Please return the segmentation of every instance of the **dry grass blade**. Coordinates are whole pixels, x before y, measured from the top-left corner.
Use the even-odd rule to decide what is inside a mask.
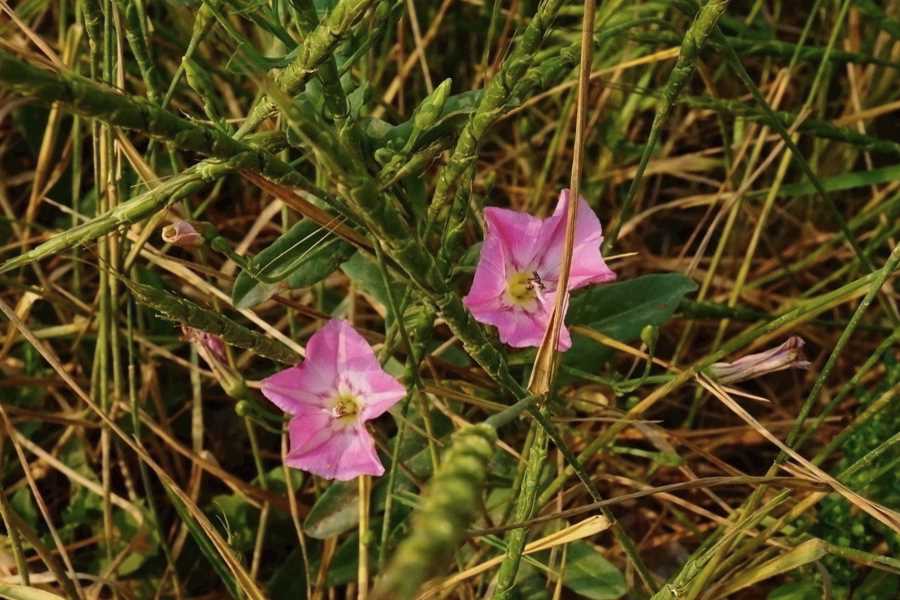
[[[809,472],[810,476],[828,485],[836,492],[853,504],[895,532],[900,533],[900,514],[895,511],[876,502],[871,501],[853,491],[791,448],[785,444],[761,424],[732,398],[720,385],[701,374],[696,378],[700,384],[743,420],[749,424],[761,435],[787,454]]]
[[[242,176],[253,183],[261,189],[280,199],[283,203],[325,228],[331,230],[349,242],[361,248],[371,249],[372,245],[365,237],[343,223],[335,223],[335,218],[287,188],[269,181],[255,173],[244,171]]]
[[[524,548],[525,555],[534,553],[564,545],[572,542],[590,537],[608,529],[610,525],[609,520],[602,516],[593,516],[529,543]],[[418,596],[418,600],[423,600],[440,596],[450,590],[459,583],[492,569],[502,563],[502,557],[495,557],[472,567],[427,588]]]
[[[528,387],[529,391],[536,396],[543,396],[549,392],[555,369],[556,352],[568,302],[568,285],[571,268],[584,156],[585,129],[587,125],[587,107],[589,91],[589,78],[593,54],[593,37],[596,4],[595,0],[585,0],[582,19],[581,48],[579,67],[578,92],[576,103],[576,124],[573,145],[573,154],[570,183],[569,201],[567,206],[565,236],[554,305],[546,331],[534,361]]]
[[[812,539],[799,545],[780,556],[755,567],[747,569],[734,578],[723,585],[721,589],[709,592],[711,598],[724,598],[762,581],[784,574],[820,559],[826,554],[826,545],[822,540]]]

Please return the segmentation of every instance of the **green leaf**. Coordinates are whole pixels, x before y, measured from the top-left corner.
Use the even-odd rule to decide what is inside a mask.
[[[663,273],[646,275],[633,279],[611,284],[594,286],[584,293],[572,298],[566,321],[569,325],[585,325],[621,341],[636,339],[647,324],[660,326],[671,317],[683,297],[696,289],[696,284],[690,279],[678,273]]]
[[[236,278],[232,292],[232,299],[237,308],[249,308],[266,300],[280,289],[293,289],[313,285],[328,276],[355,252],[355,247],[332,234],[315,222],[306,219],[300,221],[280,236],[269,246],[252,259],[251,264],[256,276],[243,271]]]
[[[0,598],[4,598],[10,600],[64,600],[63,597],[34,587],[8,584],[0,584]]]
[[[294,600],[305,597],[306,589],[306,574],[302,560],[302,554],[298,545],[282,560],[269,581],[267,587],[269,597],[273,600]]]
[[[326,578],[326,587],[334,587],[344,585],[356,579],[359,561],[358,555],[359,540],[358,531],[346,537],[336,550]],[[375,557],[373,550],[373,544],[369,543],[368,550],[371,565]],[[373,539],[378,537],[373,535]]]
[[[10,504],[17,514],[32,528],[37,528],[39,520],[38,512],[29,488],[23,487],[15,491],[10,497]]]
[[[897,181],[900,177],[900,165],[890,165],[883,167],[869,170],[849,172],[820,180],[826,192],[842,191]],[[781,186],[778,197],[792,197],[815,194],[816,190],[813,184],[808,182],[801,182]],[[762,195],[768,192],[762,190],[755,195]]]
[[[369,256],[357,253],[341,265],[341,269],[353,282],[359,288],[384,306],[388,313],[388,322],[392,321],[394,317],[392,313],[386,287],[379,267],[375,260]],[[405,294],[406,286],[398,282],[392,282],[392,289],[395,300],[400,303]]]
[[[646,275],[633,279],[611,284],[594,286],[585,292],[573,297],[566,319],[568,325],[583,325],[620,341],[627,342],[639,338],[642,329],[648,325],[661,326],[669,320],[684,297],[696,289],[696,283],[678,272]],[[573,348],[564,355],[564,365],[588,371],[594,371],[598,364],[608,359],[611,354],[609,349],[581,335],[573,334]]]
[[[155,526],[148,527],[147,523],[153,523],[148,510],[142,510],[144,522],[139,524],[132,515],[125,511],[116,511],[113,516],[114,523],[123,538],[128,541],[128,554],[119,564],[117,571],[122,577],[133,574],[150,560],[159,554],[159,528]],[[143,509],[143,500],[138,500],[135,504]]]
[[[564,586],[583,597],[593,600],[611,600],[623,597],[627,590],[625,579],[620,571],[589,544],[585,542],[580,541],[569,544],[567,548],[565,570],[563,580]]]
[[[356,482],[333,482],[314,504],[304,523],[304,531],[311,537],[319,539],[326,539],[350,530],[355,527],[358,522],[358,486]]]

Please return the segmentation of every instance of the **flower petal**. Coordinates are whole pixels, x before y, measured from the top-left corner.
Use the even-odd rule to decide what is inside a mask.
[[[295,433],[294,419],[291,423],[291,450],[284,460],[288,466],[301,469],[328,479],[349,480],[361,475],[381,476],[385,471],[375,450],[373,439],[361,424],[351,427],[335,428],[330,431],[326,428],[321,428],[308,439],[316,443],[301,443],[306,439],[305,424],[299,423]],[[323,431],[330,433],[324,442],[318,443]],[[294,446],[295,434],[300,444],[295,451]]]
[[[793,336],[780,345],[762,352],[750,354],[731,362],[714,363],[708,367],[707,372],[715,379],[721,383],[727,384],[740,382],[767,374],[791,368],[808,369],[811,363],[803,358],[802,349],[805,343],[803,339],[798,336]]]
[[[340,319],[332,319],[320,331],[327,334],[333,340],[336,347],[335,365],[338,375],[353,372],[381,371],[381,367],[370,345],[347,321]]]
[[[529,268],[539,247],[537,243],[542,229],[542,220],[525,213],[494,207],[484,209],[484,215],[487,227],[486,241],[492,238],[497,239],[502,246],[507,264],[517,271]]]
[[[485,240],[482,246],[472,285],[468,294],[464,297],[463,301],[466,306],[500,302],[507,285],[507,260],[503,245],[498,237],[490,234]]]
[[[335,381],[329,379],[319,368],[313,354],[308,353],[308,359],[301,364],[281,371],[269,377],[262,381],[261,390],[264,396],[286,413],[293,415],[299,414],[304,408],[325,408],[336,387]]]
[[[297,455],[302,455],[316,452],[333,438],[336,432],[334,417],[327,410],[319,409],[305,410],[290,420],[288,425],[289,443],[289,451],[288,456]]]
[[[600,252],[600,246],[603,240],[601,225],[597,216],[584,199],[579,197],[577,210],[572,262],[568,285],[569,290],[585,286],[592,283],[600,283],[614,280],[616,276],[605,263]],[[565,188],[561,193],[554,214],[544,221],[540,234],[539,246],[544,248],[538,268],[540,275],[545,282],[557,282],[560,273],[565,236],[566,213],[571,192]]]
[[[203,245],[203,237],[195,228],[191,223],[183,220],[176,220],[174,223],[163,228],[161,235],[164,242],[172,244],[179,247],[188,248],[194,248]]]
[[[348,374],[348,378],[351,385],[357,392],[362,402],[361,421],[367,421],[377,418],[406,396],[405,387],[395,378],[379,367],[377,370]]]
[[[336,350],[335,357],[339,382],[345,382],[353,394],[357,395],[363,406],[362,415],[363,421],[378,417],[405,396],[405,388],[399,381],[384,371],[373,350],[366,340],[346,321],[336,319],[331,321],[320,331],[329,337],[329,342],[334,338]]]

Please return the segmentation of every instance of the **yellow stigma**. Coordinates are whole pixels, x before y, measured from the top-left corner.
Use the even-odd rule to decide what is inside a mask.
[[[532,308],[537,298],[539,290],[543,289],[543,285],[537,273],[529,271],[521,271],[513,274],[507,279],[506,295],[509,303],[527,309]]]
[[[354,395],[347,393],[341,393],[335,398],[334,405],[332,409],[332,415],[340,422],[345,425],[354,423],[360,410],[360,404],[358,400]]]

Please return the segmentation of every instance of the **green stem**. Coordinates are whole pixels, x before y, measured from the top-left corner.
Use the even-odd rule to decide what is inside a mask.
[[[531,518],[534,512],[536,498],[542,471],[546,463],[548,440],[547,433],[534,422],[532,426],[535,430],[534,436],[527,459],[527,465],[524,479],[516,503],[514,518],[518,523]],[[528,529],[523,527],[510,530],[506,537],[506,553],[499,569],[493,599],[498,600],[509,600],[512,596],[519,563],[523,554]]]
[[[502,115],[516,85],[529,68],[535,52],[549,30],[561,5],[562,0],[544,0],[525,29],[515,40],[513,50],[504,61],[496,75],[488,83],[477,107],[458,138],[457,143],[447,163],[440,171],[428,215],[424,236],[427,241],[432,231],[443,224],[462,174],[477,161],[478,147],[486,132]]]
[[[289,96],[295,95],[318,70],[318,66],[333,55],[334,50],[350,34],[352,29],[376,2],[376,0],[341,0],[315,29],[308,34],[298,55],[292,63],[279,72],[275,78],[275,83],[281,91]],[[264,120],[276,112],[276,103],[269,97],[265,97],[255,105],[236,134],[238,139],[253,131]]]

